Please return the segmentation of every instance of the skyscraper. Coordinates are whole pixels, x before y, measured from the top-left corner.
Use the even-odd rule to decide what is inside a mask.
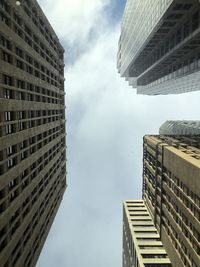
[[[11,0],[0,0],[0,52],[1,56],[0,63],[0,267],[34,267],[59,206],[66,188],[66,165],[65,130],[64,76],[63,49],[53,29],[36,1],[32,0],[19,1]]]
[[[171,267],[171,264],[166,252],[160,239],[159,233],[155,227],[153,221],[143,200],[128,200],[123,203],[123,267]]]
[[[167,121],[161,125],[161,126],[159,129],[159,134],[166,135],[200,135],[200,121],[193,121],[187,120],[189,121],[184,120],[182,121]]]
[[[200,177],[200,136],[179,136],[175,137],[163,136],[144,136],[143,175],[143,198],[145,203],[157,229],[161,239],[171,261],[173,267],[178,267],[188,266],[196,267],[200,266]]]
[[[174,94],[192,91],[199,90],[200,74],[199,70],[200,64],[200,48],[199,43],[200,21],[200,4],[198,0],[183,1],[181,0],[127,0],[122,22],[121,33],[119,41],[119,47],[117,59],[117,64],[118,70],[122,77],[125,77],[133,88],[137,88],[137,93],[151,95],[164,94]]]
[[[184,267],[182,266],[195,267],[200,266],[200,162],[200,136],[180,136],[148,135],[144,137],[143,172],[143,190],[142,194],[143,200],[128,200],[124,202],[123,229],[123,267],[142,266],[149,266],[154,267],[163,266]]]

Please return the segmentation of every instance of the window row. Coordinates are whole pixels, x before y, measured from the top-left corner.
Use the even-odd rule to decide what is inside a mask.
[[[54,115],[42,117],[40,119],[40,117],[32,119],[33,118],[28,118],[24,120],[17,119],[13,121],[8,121],[2,125],[1,123],[0,128],[0,136],[3,136],[16,133],[22,131],[40,126],[41,125],[43,125],[58,121],[62,119],[62,115],[58,114],[59,115]]]
[[[12,28],[17,35],[21,38],[34,50],[56,69],[62,68],[62,66],[58,60],[50,51],[44,43],[43,43],[41,39],[40,41],[38,35],[34,34],[28,25],[24,22],[23,23],[23,19],[19,17],[15,12],[14,15],[14,20],[11,19],[10,14],[9,15],[5,13],[3,9],[0,13],[0,21],[4,22],[8,27]],[[63,60],[63,53],[64,52],[59,49],[57,53],[60,60]]]
[[[139,73],[141,73],[147,69],[157,61],[163,57],[165,55],[177,45],[186,38],[199,27],[200,21],[200,13],[199,11],[195,11],[194,13],[189,16],[187,15],[189,19],[183,23],[180,23],[178,22],[174,20],[173,21],[169,20],[164,21],[163,24],[158,31],[161,37],[163,33],[165,36],[168,35],[168,38],[163,38],[164,41],[160,43],[162,44],[157,45],[157,41],[156,39],[153,43],[153,38],[151,41],[152,45],[153,45],[157,48],[153,50],[153,53],[150,53],[144,57],[143,56],[143,60],[138,60],[137,63],[136,68],[138,69]],[[179,21],[183,16],[183,14],[179,14]],[[175,33],[174,28],[175,24],[177,29]],[[177,23],[179,23],[179,26],[177,27]],[[151,47],[150,45],[149,48]]]
[[[21,70],[26,72],[31,75],[49,84],[62,89],[63,83],[61,80],[59,82],[57,77],[52,73],[51,72],[51,77],[53,77],[53,79],[49,77],[50,73],[48,70],[46,74],[45,72],[45,68],[43,66],[42,68],[43,70],[38,71],[39,67],[39,63],[38,66],[38,68],[36,68],[30,65],[25,63],[24,60],[20,60],[16,57],[15,57],[10,53],[6,52],[2,50],[2,52],[1,56],[2,60],[6,62],[15,66]]]
[[[60,110],[38,110],[14,111],[8,111],[1,113],[0,111],[0,115],[3,115],[4,119],[4,122],[6,122],[18,120],[24,120],[33,119],[41,117],[43,118],[54,117],[59,117],[60,115],[60,119],[63,118],[63,114],[62,110],[58,109]]]
[[[45,189],[48,188],[48,193],[47,191],[46,196],[42,201],[35,213],[33,214],[31,222],[28,224],[16,245],[11,252],[11,257],[9,257],[8,261],[5,266],[15,266],[16,263],[23,251],[23,249],[30,240],[36,227],[40,226],[41,231],[39,231],[40,236],[44,234],[47,224],[55,209],[62,195],[62,189],[60,188],[61,180],[62,176],[58,175],[56,180],[53,176],[59,168],[59,161],[57,161],[46,175],[48,176],[48,179],[42,179],[36,190],[35,188],[28,197],[24,201],[22,204],[22,208],[17,210],[14,215],[17,216],[13,219],[10,229],[10,235],[7,231],[8,237],[5,242],[4,247],[9,243],[11,237],[15,232],[21,224],[20,219],[24,220],[26,216],[32,209],[35,204],[40,198],[40,196]],[[38,224],[39,220],[41,222],[44,213],[47,207],[49,211],[44,219],[44,223]],[[37,235],[33,243],[33,247],[32,252],[35,253],[35,249],[38,244],[36,241],[38,236]],[[49,183],[49,182],[51,182],[51,187]],[[38,190],[38,196],[36,193]],[[57,192],[57,194],[54,193]],[[18,224],[15,223],[18,222]]]
[[[7,38],[4,35],[0,34],[0,45],[5,48],[6,48],[6,52],[8,52],[8,50],[12,52],[12,56],[14,53],[17,57],[15,58],[20,58],[22,59],[36,68],[49,76],[49,78],[54,78],[52,79],[58,80],[58,76],[57,76],[46,67],[38,62],[38,61],[29,54],[23,50],[23,49]],[[61,65],[59,65],[59,71],[63,71],[63,69]],[[12,62],[12,59],[8,60],[8,61]],[[59,74],[63,75],[63,72]],[[8,56],[6,57],[9,57],[9,53]]]
[[[58,137],[62,134],[63,134],[62,128],[58,127],[55,128],[50,130],[36,136],[30,138],[18,144],[10,146],[5,149],[0,151],[0,156],[2,160],[0,164],[0,175],[1,175],[7,172],[7,170],[11,169],[12,168],[31,155]],[[63,139],[62,144],[64,148],[65,146],[65,142]],[[0,190],[0,197],[3,197],[3,195]]]

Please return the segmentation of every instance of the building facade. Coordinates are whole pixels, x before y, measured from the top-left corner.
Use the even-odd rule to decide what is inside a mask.
[[[200,28],[200,4],[198,0],[142,0],[127,0],[125,9],[122,21],[121,34],[119,41],[119,48],[117,58],[117,67],[120,75],[126,79],[132,87],[137,89],[137,93],[151,95],[164,94],[173,94],[184,93],[190,91],[195,91],[200,89],[199,83],[200,79],[200,48],[199,44]]]
[[[35,0],[18,1],[12,0],[0,0],[0,104],[0,267],[34,267],[37,260],[61,201],[66,187],[66,160],[65,127],[64,74],[64,51],[55,33],[41,9]]]
[[[200,266],[200,178],[200,136],[158,136],[144,136],[143,177],[143,199],[153,220],[173,267],[196,267]]]
[[[161,125],[161,126],[159,129],[159,134],[166,135],[200,135],[200,121],[188,121],[185,120],[181,121],[167,121]]]
[[[123,267],[170,267],[172,266],[165,250],[162,243],[158,232],[154,225],[154,223],[143,200],[128,200],[123,203]]]

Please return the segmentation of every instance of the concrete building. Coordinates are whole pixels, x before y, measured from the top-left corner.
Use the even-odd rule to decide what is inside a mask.
[[[123,267],[171,267],[171,264],[166,252],[160,239],[159,233],[155,227],[153,221],[143,200],[128,200],[123,203]]]
[[[185,120],[179,121],[167,121],[164,123],[163,123],[159,129],[159,134],[166,135],[200,135],[200,121]]]
[[[121,31],[121,35],[119,41],[119,48],[117,58],[117,65],[120,75],[126,79],[132,87],[137,89],[137,93],[151,95],[164,94],[176,94],[199,90],[200,74],[199,70],[200,66],[200,47],[199,43],[200,25],[200,4],[198,0],[131,0],[127,0],[122,22]]]
[[[156,136],[144,136],[143,175],[143,199],[153,220],[173,267],[196,267],[200,266],[200,178],[200,136],[180,136],[174,137],[160,135]]]
[[[34,267],[59,206],[66,187],[65,110],[64,95],[64,72],[63,55],[64,51],[55,33],[41,9],[35,0],[16,1],[12,0],[0,0],[0,131],[0,267]]]

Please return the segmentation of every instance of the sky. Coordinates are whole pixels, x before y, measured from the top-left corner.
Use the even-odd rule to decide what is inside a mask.
[[[162,96],[149,96],[137,95],[135,90],[118,74],[116,66],[116,59],[120,29],[121,18],[126,0],[38,0],[38,1],[58,36],[65,50],[65,72],[67,147],[67,179],[68,187],[38,261],[37,267],[122,267],[122,201],[128,199],[140,199],[142,184],[142,143],[144,134],[157,134],[160,126],[165,120],[182,119],[198,120],[200,116],[200,107],[199,102],[200,92],[193,92],[185,94]]]

